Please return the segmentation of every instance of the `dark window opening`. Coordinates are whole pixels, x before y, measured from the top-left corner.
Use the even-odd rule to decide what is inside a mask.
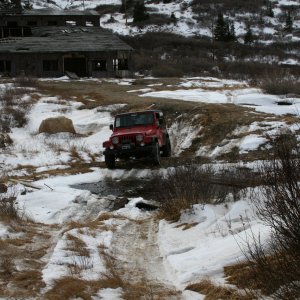
[[[3,38],[13,36],[18,37],[25,36],[23,37],[32,36],[31,30],[30,27],[18,27],[14,28],[4,27],[0,27],[0,38]]]
[[[37,21],[29,21],[28,20],[27,25],[31,27],[36,27],[37,25]]]
[[[19,51],[28,51],[31,49],[24,47],[20,47],[15,50]]]
[[[48,21],[48,26],[57,26],[57,21]]]
[[[57,71],[58,69],[58,60],[43,60],[43,71]]]
[[[128,59],[118,59],[118,70],[128,70]]]
[[[7,72],[7,73],[11,72],[11,61],[5,60],[0,60],[0,72],[4,73]]]
[[[106,60],[97,60],[93,61],[93,71],[106,71],[107,69]]]
[[[18,27],[18,22],[14,21],[11,21],[7,22],[7,27],[11,28],[15,28]]]

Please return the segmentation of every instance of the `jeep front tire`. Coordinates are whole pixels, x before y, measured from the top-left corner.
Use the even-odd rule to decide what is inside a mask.
[[[154,164],[155,165],[160,165],[160,147],[158,142],[155,142],[153,146],[152,152],[152,156]]]
[[[162,156],[165,157],[170,157],[171,155],[171,145],[169,137],[167,137],[166,142],[166,143],[163,147],[162,152]]]

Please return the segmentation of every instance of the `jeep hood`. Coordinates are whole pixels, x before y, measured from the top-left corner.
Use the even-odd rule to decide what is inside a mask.
[[[112,136],[111,137],[127,135],[134,135],[139,134],[152,135],[156,133],[156,130],[152,128],[149,128],[149,126],[140,126],[137,128],[138,127],[134,127],[118,128],[116,132],[113,132]]]

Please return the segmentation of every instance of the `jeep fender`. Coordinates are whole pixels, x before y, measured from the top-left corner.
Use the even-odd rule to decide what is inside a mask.
[[[163,146],[160,142],[158,138],[159,137],[152,137],[152,144],[154,144],[158,143],[161,148]]]

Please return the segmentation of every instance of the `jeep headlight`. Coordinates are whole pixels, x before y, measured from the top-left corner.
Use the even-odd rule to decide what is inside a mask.
[[[143,135],[142,134],[138,134],[137,136],[136,134],[136,140],[139,142],[143,141]]]
[[[117,137],[113,137],[111,141],[112,141],[112,143],[116,145],[117,144],[119,143],[119,138]]]

